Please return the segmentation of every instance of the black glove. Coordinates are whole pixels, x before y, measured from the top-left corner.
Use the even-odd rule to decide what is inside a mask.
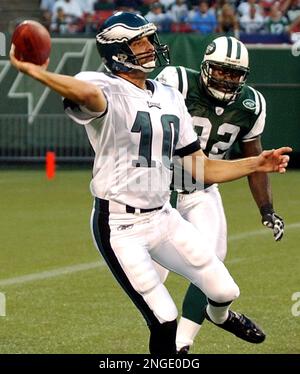
[[[273,234],[275,241],[279,241],[283,237],[284,231],[284,223],[283,218],[278,215],[275,213],[271,204],[267,204],[269,205],[262,206],[260,210],[262,217],[262,224],[269,228],[273,229]]]

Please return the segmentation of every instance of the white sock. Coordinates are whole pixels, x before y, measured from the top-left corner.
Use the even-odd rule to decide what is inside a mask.
[[[179,351],[182,347],[187,346],[192,346],[194,339],[198,333],[201,327],[202,326],[194,322],[183,317],[181,317],[179,322],[178,324],[176,336],[176,343],[177,351]]]
[[[221,324],[225,322],[228,317],[228,312],[230,305],[224,306],[213,306],[210,304],[208,304],[207,307],[207,313],[210,318],[213,322],[217,324]]]

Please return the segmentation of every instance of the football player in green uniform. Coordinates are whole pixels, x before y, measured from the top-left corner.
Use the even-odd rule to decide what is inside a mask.
[[[262,94],[246,84],[249,68],[248,51],[244,44],[235,38],[222,36],[215,39],[208,45],[201,66],[200,72],[185,68],[181,66],[168,66],[155,78],[161,82],[177,88],[183,95],[188,109],[193,118],[194,127],[199,137],[202,149],[210,159],[223,159],[236,142],[240,145],[243,157],[255,156],[261,153],[262,149],[260,137],[264,129],[266,113],[266,103]],[[193,183],[186,183],[187,178],[174,178],[177,182],[183,180],[180,186],[174,182],[174,190],[177,190],[177,209],[185,219],[194,224],[202,235],[202,245],[209,251],[214,251],[220,259],[224,261],[227,249],[227,235],[226,220],[221,197],[216,184],[199,186]],[[206,313],[207,297],[191,283],[183,301],[182,315],[177,331],[177,350],[182,353],[187,353],[205,318]],[[282,218],[274,212],[270,182],[267,174],[261,173],[254,173],[248,177],[250,189],[261,214],[263,224],[272,229],[276,242],[282,238],[284,231],[284,223]],[[260,343],[265,339],[261,336],[257,340],[249,341],[253,343]],[[232,332],[230,326],[219,326]],[[244,315],[235,312],[231,312],[239,315],[241,320]]]

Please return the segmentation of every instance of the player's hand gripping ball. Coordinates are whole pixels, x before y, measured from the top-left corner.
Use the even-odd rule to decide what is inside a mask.
[[[51,40],[50,35],[48,31],[43,25],[38,22],[31,20],[26,20],[19,24],[16,28],[13,34],[12,38],[12,42],[15,46],[15,56],[18,60],[32,63],[38,65],[44,65],[47,61],[50,55],[51,47]]]

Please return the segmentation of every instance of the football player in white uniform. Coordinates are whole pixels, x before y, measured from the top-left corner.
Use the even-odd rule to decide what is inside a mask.
[[[179,66],[166,66],[155,79],[176,88],[183,94],[189,112],[193,118],[193,125],[199,137],[201,148],[208,157],[215,159],[222,159],[235,143],[240,143],[243,157],[256,156],[262,151],[260,136],[264,129],[266,113],[265,99],[260,92],[245,84],[249,71],[249,61],[247,49],[243,43],[232,37],[221,36],[213,40],[207,47],[201,66],[201,71],[196,71]],[[206,184],[202,190],[195,185],[172,186],[179,189],[177,199],[177,208],[181,215],[198,229],[204,243],[208,243],[207,250],[216,253],[220,260],[224,261],[227,250],[227,234],[226,221],[221,197],[217,185]],[[207,299],[200,289],[191,284],[183,301],[182,313],[177,332],[177,349],[183,353],[188,350],[200,328],[205,317],[205,310]],[[272,196],[268,175],[264,173],[254,173],[248,176],[249,185],[262,217],[262,223],[273,230],[275,241],[282,239],[284,229],[283,219],[273,211]],[[255,339],[247,340],[253,343],[259,343],[264,340],[260,336]]]
[[[174,154],[180,156],[195,177],[201,178],[202,173],[196,173],[200,163],[204,169],[204,180],[209,183],[221,182],[238,178],[256,171],[269,172],[285,172],[289,157],[283,154],[292,150],[288,147],[263,152],[260,156],[237,161],[209,160],[202,152],[182,95],[176,90],[158,82],[147,79],[147,74],[154,69],[156,61],[168,64],[168,48],[158,42],[155,25],[135,13],[118,12],[106,20],[96,38],[99,52],[111,73],[83,72],[74,77],[50,73],[42,67],[16,60],[13,46],[10,55],[12,64],[21,71],[46,85],[64,97],[65,112],[78,123],[84,125],[95,154],[91,191],[95,199],[91,220],[91,226],[95,243],[115,277],[145,318],[150,330],[149,348],[151,353],[170,354],[176,352],[177,309],[169,293],[159,276],[153,261],[185,277],[203,290],[210,300],[207,309],[208,316],[216,323],[226,325],[233,319],[228,310],[231,303],[239,294],[239,289],[224,265],[215,254],[200,248],[201,236],[195,227],[184,219],[169,204],[169,189],[172,173],[171,162]],[[249,320],[244,324],[234,317],[234,328],[242,334],[261,334],[260,330]]]

